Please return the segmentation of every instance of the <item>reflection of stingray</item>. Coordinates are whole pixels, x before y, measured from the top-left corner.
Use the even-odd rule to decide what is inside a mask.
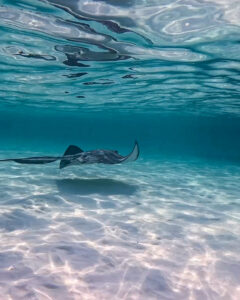
[[[77,73],[66,75],[62,75],[69,78],[75,78],[83,76],[89,73],[85,72],[79,72],[81,73]]]
[[[64,179],[55,181],[60,192],[70,194],[75,194],[84,195],[91,194],[114,195],[131,195],[135,193],[137,189],[137,187],[133,185],[120,181],[109,179]]]
[[[95,21],[101,23],[105,25],[111,30],[118,33],[131,32],[129,29],[119,25],[121,24],[119,23],[124,23],[124,25],[132,26],[136,25],[133,19],[128,17],[129,16],[115,16],[113,22],[113,20],[108,20],[106,15],[102,16],[103,15],[97,15],[96,11],[91,14],[87,13],[87,12],[82,10],[81,7],[83,5],[78,5],[78,1],[55,0],[47,0],[47,2],[57,7],[66,11],[72,15],[76,18],[80,20]],[[98,13],[99,6],[95,4]],[[123,1],[118,1],[116,2],[120,3]],[[87,1],[85,5],[88,5]],[[111,19],[114,17],[109,17]]]
[[[106,50],[104,51],[93,51],[88,49],[84,47],[80,47],[67,45],[55,45],[55,50],[62,52],[67,56],[67,60],[63,61],[64,65],[75,66],[86,67],[90,65],[88,65],[80,63],[79,61],[111,61],[126,60],[132,58],[128,55],[124,55],[120,54],[117,50],[115,50],[103,45],[99,46],[99,48]]]
[[[18,55],[24,57],[30,58],[41,59],[49,61],[57,60],[56,59],[54,56],[50,55],[45,55],[30,53],[24,53],[23,51],[20,51],[14,55]]]

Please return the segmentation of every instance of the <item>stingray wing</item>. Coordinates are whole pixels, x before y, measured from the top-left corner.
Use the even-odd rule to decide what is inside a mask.
[[[139,151],[139,146],[137,141],[135,141],[135,144],[133,149],[131,153],[123,158],[124,159],[120,161],[123,163],[131,162],[137,160],[138,156],[139,158],[140,149]]]
[[[70,145],[65,152],[60,162],[59,168],[61,169],[66,167],[70,165],[71,165],[74,160],[75,156],[76,156],[81,153],[84,152],[82,149],[76,146],[72,145]]]

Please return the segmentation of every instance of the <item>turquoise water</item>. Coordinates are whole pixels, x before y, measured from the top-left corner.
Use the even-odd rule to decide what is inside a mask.
[[[117,150],[125,156],[131,151],[135,138],[139,142],[141,154],[136,162],[120,165],[97,165],[73,166],[59,171],[57,162],[47,165],[22,165],[6,162],[0,164],[0,299],[65,299],[179,300],[236,300],[240,299],[240,141],[239,137],[240,127],[240,3],[234,0],[182,0],[178,1],[162,0],[95,1],[31,0],[10,1],[0,0],[0,100],[0,159],[42,155],[62,155],[69,144],[77,145],[84,150],[101,148]]]

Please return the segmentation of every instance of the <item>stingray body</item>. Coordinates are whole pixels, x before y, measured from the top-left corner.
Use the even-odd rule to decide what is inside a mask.
[[[84,151],[78,147],[73,145],[70,145],[65,152],[63,156],[44,156],[38,157],[16,158],[4,159],[0,160],[0,162],[4,162],[11,161],[23,164],[45,164],[53,162],[60,160],[59,168],[61,169],[71,165],[92,164],[96,163],[111,164],[117,164],[129,162],[134,161],[138,158],[139,154],[139,147],[136,141],[134,147],[132,151],[129,155],[125,156],[120,155],[117,150],[106,150],[100,149],[89,151]]]

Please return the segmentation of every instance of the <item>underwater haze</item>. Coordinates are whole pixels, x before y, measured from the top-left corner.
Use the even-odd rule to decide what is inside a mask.
[[[0,161],[0,300],[110,300],[240,300],[240,49],[240,0],[18,0],[0,0],[0,159],[44,155],[62,156],[69,145],[76,145],[84,150],[103,149],[118,150],[121,155],[128,155],[136,139],[140,145],[140,155],[137,161],[126,164],[106,165],[102,164],[70,166],[60,171],[58,162],[44,165],[26,165]]]

